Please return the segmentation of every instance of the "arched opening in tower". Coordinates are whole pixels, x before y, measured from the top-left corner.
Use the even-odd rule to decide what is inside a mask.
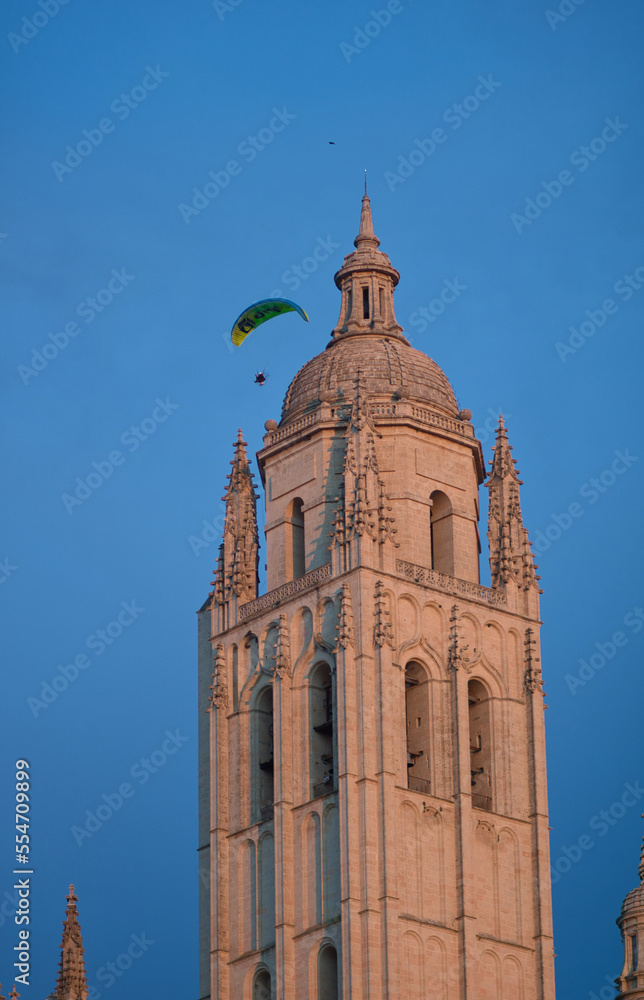
[[[318,958],[318,1000],[338,1000],[339,996],[337,951],[333,945],[328,944],[320,950]]]
[[[472,804],[474,808],[492,810],[492,758],[490,696],[486,687],[479,680],[471,680],[468,686],[469,718],[469,738],[470,748]]]
[[[316,797],[333,791],[335,787],[334,750],[334,702],[331,670],[327,662],[315,666],[309,678],[310,758],[310,775],[312,796]]]
[[[257,809],[260,820],[271,818],[273,813],[274,791],[273,697],[272,687],[266,687],[258,698],[255,711],[256,745],[256,769]]]
[[[430,773],[430,736],[429,713],[429,677],[424,667],[419,662],[411,661],[405,669],[406,750],[407,782],[408,789],[427,794],[431,794]]]
[[[436,571],[454,577],[453,524],[453,515],[451,502],[445,493],[441,491],[433,491],[430,497],[430,528],[431,566]]]
[[[297,579],[305,574],[305,536],[304,523],[303,502],[301,498],[295,498],[289,505],[287,516],[287,571],[290,571],[290,579]]]
[[[272,996],[271,987],[271,978],[269,972],[265,970],[261,970],[254,976],[252,996],[253,1000],[271,1000]]]

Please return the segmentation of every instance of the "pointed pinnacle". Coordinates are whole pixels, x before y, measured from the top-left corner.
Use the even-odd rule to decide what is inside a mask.
[[[354,244],[359,250],[363,245],[375,249],[379,246],[380,241],[374,232],[372,216],[369,196],[365,193],[362,199],[359,234],[354,240]]]

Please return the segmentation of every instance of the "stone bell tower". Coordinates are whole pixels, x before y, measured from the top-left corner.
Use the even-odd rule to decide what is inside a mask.
[[[213,590],[200,612],[200,765],[201,997],[217,1000],[554,1000],[543,694],[539,650],[539,587],[520,504],[520,481],[501,419],[489,479],[491,589],[479,584],[479,488],[487,474],[468,410],[459,410],[451,385],[435,361],[409,345],[394,314],[394,290],[400,278],[374,235],[369,198],[365,194],[355,246],[334,278],[341,293],[340,316],[325,350],[302,367],[287,390],[280,423],[269,419],[257,462],[265,494],[268,592],[258,596],[257,497],[240,431],[226,494],[226,521]]]

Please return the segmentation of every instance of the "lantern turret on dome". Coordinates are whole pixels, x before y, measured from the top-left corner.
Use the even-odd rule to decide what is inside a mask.
[[[366,191],[362,200],[359,232],[354,241],[356,250],[345,257],[343,264],[334,277],[335,283],[342,293],[340,316],[332,335],[334,341],[341,338],[358,334],[373,333],[397,338],[408,344],[402,333],[402,328],[396,321],[393,298],[393,293],[401,275],[392,265],[387,255],[379,249],[380,241],[374,232],[370,201]]]

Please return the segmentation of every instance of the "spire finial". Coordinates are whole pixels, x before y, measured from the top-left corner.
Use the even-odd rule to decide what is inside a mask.
[[[364,191],[366,197],[367,195],[367,170],[365,167],[364,174]]]

